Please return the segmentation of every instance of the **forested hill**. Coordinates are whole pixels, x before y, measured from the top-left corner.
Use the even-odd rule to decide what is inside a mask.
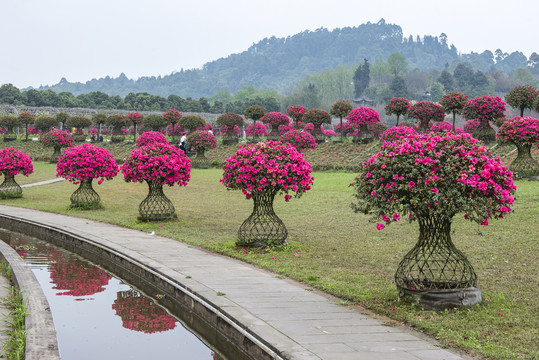
[[[376,23],[368,23],[354,27],[339,28],[332,31],[322,28],[315,31],[306,31],[284,38],[266,38],[253,45],[246,51],[207,63],[200,69],[184,70],[160,77],[143,77],[136,80],[128,79],[123,73],[117,78],[109,78],[93,79],[85,83],[71,83],[63,78],[58,84],[48,87],[40,87],[39,90],[51,89],[58,93],[66,91],[75,95],[97,91],[101,91],[110,95],[124,96],[131,92],[136,93],[145,92],[166,97],[171,94],[195,98],[211,96],[219,89],[228,89],[233,93],[247,85],[253,85],[257,88],[271,88],[283,93],[287,92],[307,74],[318,72],[341,65],[360,64],[365,58],[372,63],[377,59],[386,60],[390,54],[398,52],[405,56],[410,68],[429,69],[443,69],[445,65],[457,62],[466,62],[473,68],[485,71],[494,67],[508,72],[518,67],[524,67],[528,64],[526,56],[519,52],[504,54],[498,49],[495,54],[489,51],[464,55],[459,55],[455,46],[448,44],[446,35],[404,38],[401,26],[386,23],[383,19]]]

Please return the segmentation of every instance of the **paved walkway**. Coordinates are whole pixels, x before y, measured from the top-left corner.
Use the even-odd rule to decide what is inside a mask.
[[[279,349],[287,359],[305,360],[316,359],[341,360],[351,359],[442,360],[468,359],[470,358],[438,347],[435,342],[405,328],[388,326],[379,321],[363,314],[358,310],[336,304],[337,299],[312,291],[306,291],[304,286],[291,280],[276,278],[274,274],[256,268],[242,262],[194,248],[178,241],[112,225],[54,214],[0,205],[0,213],[23,218],[62,229],[103,244],[153,266],[212,303],[219,309],[233,317],[247,328]]]

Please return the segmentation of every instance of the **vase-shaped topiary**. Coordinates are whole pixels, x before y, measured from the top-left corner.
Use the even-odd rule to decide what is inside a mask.
[[[463,116],[468,120],[473,119],[478,120],[480,125],[472,134],[476,138],[486,142],[491,142],[496,140],[496,133],[490,125],[490,122],[504,117],[505,103],[498,97],[484,95],[470,100],[464,105],[462,112]]]
[[[57,163],[59,158],[61,155],[61,148],[69,147],[74,145],[74,141],[69,131],[65,130],[52,130],[41,135],[41,143],[46,147],[53,147],[54,151],[50,159],[50,163]]]
[[[335,102],[332,106],[330,110],[331,115],[338,117],[339,117],[340,121],[340,128],[342,128],[342,123],[343,125],[342,119],[345,118],[352,111],[353,107],[348,100],[340,100]],[[345,141],[344,140],[344,132],[341,132],[341,142]]]
[[[452,127],[452,131],[456,133],[456,124],[455,126],[456,118],[456,114],[460,114],[463,110],[464,106],[468,101],[468,96],[456,91],[450,93],[442,95],[440,102],[440,104],[444,110],[445,114],[451,113],[453,117]]]
[[[206,150],[215,148],[217,145],[217,141],[214,135],[210,134],[208,130],[198,130],[190,133],[187,137],[187,143],[190,148],[196,152],[196,156],[192,160],[191,167],[202,168],[206,168],[210,167],[210,160],[204,156]]]
[[[4,175],[4,180],[0,186],[0,198],[4,199],[9,198],[17,198],[22,197],[22,189],[19,184],[15,180],[15,175],[20,174],[27,176],[33,173],[33,165],[29,156],[25,153],[13,148],[0,149],[0,173]]]
[[[531,117],[515,117],[505,121],[498,130],[497,137],[499,143],[510,143],[515,145],[518,151],[517,156],[510,165],[509,169],[513,172],[516,178],[529,178],[539,174],[539,163],[531,157],[531,149],[534,144],[539,142],[539,120]]]
[[[419,239],[416,245],[401,261],[395,275],[395,280],[400,297],[411,302],[418,303],[425,308],[440,308],[472,305],[481,301],[481,293],[477,285],[477,277],[471,265],[464,254],[456,249],[451,240],[451,223],[457,213],[465,213],[464,218],[487,226],[490,219],[502,218],[511,211],[510,207],[514,200],[513,194],[516,190],[511,172],[500,163],[500,159],[494,157],[469,134],[456,135],[451,133],[440,135],[429,133],[408,137],[392,142],[385,142],[378,153],[365,162],[363,171],[358,175],[353,183],[356,201],[353,205],[354,211],[368,213],[383,220],[376,226],[380,231],[384,226],[405,216],[411,221],[419,220]]]
[[[96,146],[92,144],[83,144],[79,146],[66,149],[64,153],[59,159],[57,165],[57,177],[62,177],[74,184],[79,184],[79,188],[71,195],[71,207],[87,210],[101,208],[101,197],[95,191],[92,186],[92,179],[99,179],[97,184],[101,184],[105,180],[112,180],[117,174],[119,169],[113,156],[104,148]]]
[[[124,176],[125,182],[147,182],[149,189],[148,196],[143,200],[139,206],[139,220],[144,221],[156,221],[176,218],[175,208],[171,201],[166,197],[163,191],[163,185],[173,186],[177,184],[185,187],[190,179],[191,162],[182,151],[171,145],[154,143],[140,148],[135,148],[120,168]]]
[[[444,109],[439,105],[435,103],[428,101],[420,101],[410,106],[407,113],[409,117],[417,119],[419,122],[418,131],[428,131],[430,128],[430,122],[433,121],[437,122],[439,121],[443,121],[445,117]]]
[[[291,197],[288,193],[294,193],[297,198],[312,187],[313,181],[311,164],[304,160],[304,155],[288,144],[271,141],[245,145],[239,148],[233,156],[227,159],[223,169],[223,177],[220,181],[230,190],[241,190],[247,199],[253,198],[254,206],[252,214],[243,222],[238,231],[238,245],[247,246],[279,246],[285,243],[288,233],[286,227],[273,211],[273,202],[275,195],[284,193],[286,202]]]
[[[216,123],[220,128],[223,138],[223,145],[227,145],[233,143],[238,143],[238,139],[240,130],[240,127],[244,125],[244,119],[240,115],[233,113],[228,112],[221,115],[216,119]],[[237,128],[238,133],[234,132]]]
[[[368,129],[368,125],[374,124],[380,122],[380,117],[377,111],[367,107],[360,107],[355,109],[354,109],[348,114],[347,119],[347,125],[358,130],[357,132],[353,132],[364,142],[372,141],[372,133]]]
[[[406,115],[411,105],[408,99],[404,98],[397,97],[393,97],[389,99],[385,107],[386,115],[393,115],[393,114],[397,116],[396,126],[399,126],[399,120],[400,116]]]

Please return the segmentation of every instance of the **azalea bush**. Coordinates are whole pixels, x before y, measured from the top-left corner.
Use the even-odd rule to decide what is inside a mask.
[[[270,135],[277,136],[278,130],[280,126],[289,126],[290,122],[290,120],[288,116],[287,115],[280,112],[269,112],[260,118],[261,122],[267,125],[271,125],[272,130]]]
[[[246,135],[249,136],[268,136],[268,132],[266,126],[259,122],[257,123],[253,123],[247,126],[245,130]]]
[[[406,115],[411,105],[408,99],[400,97],[393,97],[389,99],[384,109],[385,109],[386,115],[396,115],[397,119],[396,126],[400,125],[399,124],[399,120],[400,116]]]
[[[316,142],[314,136],[307,132],[298,130],[290,130],[290,131],[282,135],[280,139],[281,143],[288,143],[293,146],[300,151],[309,148],[314,149],[316,146]]]
[[[323,129],[321,129],[324,136],[329,137],[333,137],[337,136],[336,132],[334,130],[328,129],[326,130],[322,128]]]
[[[74,145],[73,139],[69,131],[65,130],[52,130],[41,135],[41,143],[46,147],[52,147],[56,148],[69,147]]]
[[[314,132],[315,126],[313,123],[308,123],[304,126],[303,131],[308,133],[311,134]]]
[[[24,125],[26,134],[26,140],[28,140],[28,127],[33,124],[35,120],[35,116],[30,112],[20,112],[18,116],[20,123]]]
[[[479,120],[475,119],[471,119],[467,121],[463,127],[463,131],[467,133],[472,134],[481,128],[481,123]]]
[[[32,126],[28,128],[28,133],[32,135],[36,135],[40,134],[41,130],[37,128]]]
[[[439,105],[429,101],[419,101],[411,106],[408,110],[408,116],[415,119],[419,120],[419,130],[424,131],[428,130],[430,121],[443,121],[445,117],[443,108]]]
[[[380,134],[380,140],[383,141],[393,142],[399,140],[399,139],[417,135],[417,131],[411,127],[401,125],[399,126],[395,126],[386,130]]]
[[[221,127],[221,133],[226,136],[232,137],[233,136],[238,136],[240,135],[233,132],[235,127],[239,128],[244,125],[244,119],[239,115],[234,113],[225,113],[219,116],[216,120],[216,124]],[[225,130],[222,126],[226,126]]]
[[[14,148],[5,148],[0,150],[0,172],[5,176],[12,176],[20,174],[27,176],[33,173],[33,164],[29,156],[25,153]]]
[[[440,104],[443,108],[446,114],[452,113],[453,117],[452,129],[455,129],[456,114],[460,114],[465,105],[468,101],[468,96],[456,91],[445,94],[441,96]]]
[[[146,116],[145,116],[142,123],[144,127],[150,129],[154,131],[158,131],[162,128],[168,125],[162,115],[156,114],[151,114]]]
[[[495,131],[490,127],[490,122],[504,117],[505,105],[501,98],[485,95],[470,100],[463,106],[462,113],[466,119],[477,119],[480,123],[480,127],[473,132],[473,135],[477,138],[486,141],[491,141],[495,139]]]
[[[347,100],[340,100],[335,102],[332,106],[330,110],[330,114],[334,116],[339,117],[339,123],[342,128],[342,119],[344,118],[352,111],[353,107]],[[345,134],[341,134],[341,142],[343,139]]]
[[[253,105],[248,107],[244,110],[244,115],[247,119],[251,119],[256,122],[257,121],[261,119],[265,114],[266,113],[265,109],[261,106],[257,105]]]
[[[314,126],[313,134],[315,137],[322,135],[320,128],[321,129],[322,124],[331,124],[331,115],[325,111],[321,109],[313,109],[307,111],[303,114],[302,121],[305,123],[312,123]]]
[[[531,117],[514,117],[506,121],[499,129],[497,135],[498,142],[503,143],[512,143],[517,147],[518,151],[517,158],[511,163],[510,168],[515,174],[516,177],[530,177],[539,174],[539,164],[531,156],[531,148],[534,144],[539,142],[539,120]]]
[[[200,131],[195,131],[191,133],[187,136],[187,142],[191,148],[195,150],[198,153],[203,152],[206,150],[215,148],[217,145],[217,141],[214,135],[210,134],[207,130],[202,130]]]
[[[287,109],[287,113],[294,121],[294,125],[297,129],[298,128],[298,124],[307,110],[308,109],[304,107],[301,105],[298,104],[294,105],[290,105]]]
[[[376,137],[380,137],[381,134],[389,128],[383,123],[381,122],[377,122],[375,123],[374,123],[367,125],[367,129],[371,134],[371,136]]]
[[[173,125],[179,122],[183,115],[184,114],[175,109],[170,109],[163,113],[163,118],[168,124],[172,124]]]
[[[42,132],[46,132],[50,130],[52,128],[58,125],[58,122],[56,118],[52,116],[48,116],[44,115],[36,118],[34,122],[34,127],[41,131]]]
[[[539,92],[536,87],[529,84],[524,85],[519,85],[511,89],[505,96],[505,100],[510,107],[516,108],[520,110],[520,116],[523,117],[524,109],[532,109],[534,102],[539,96]]]
[[[180,186],[186,186],[190,178],[190,161],[182,151],[173,146],[165,144],[153,144],[133,149],[132,153],[125,161],[120,168],[124,176],[126,182],[134,182],[155,181],[162,185],[174,186],[176,183]]]
[[[293,146],[270,140],[271,141],[245,145],[239,148],[233,156],[227,159],[223,169],[223,177],[220,181],[230,190],[241,190],[248,200],[256,194],[263,194],[267,192],[272,192],[285,195],[285,201],[289,201],[291,193],[298,198],[311,188],[314,179],[311,175],[312,171],[311,165],[304,159],[304,155]]]
[[[337,124],[335,127],[335,131],[340,134],[344,134],[344,136],[353,136],[357,134],[358,130],[357,126],[348,122],[343,122],[341,127],[341,124]]]
[[[141,113],[137,112],[129,112],[127,115],[127,119],[133,126],[133,132],[129,134],[134,136],[134,140],[136,141],[136,131],[141,125],[144,119],[144,117]]]
[[[222,125],[220,129],[220,132],[222,136],[233,136],[238,137],[241,135],[241,131],[239,127],[237,126],[232,127],[234,128],[230,128],[226,125]]]
[[[441,121],[433,124],[432,123],[431,130],[431,131],[436,132],[448,132],[453,130],[453,124],[447,121]]]
[[[280,125],[278,129],[279,134],[282,135],[294,129],[292,126],[288,125]]]
[[[363,164],[364,168],[353,183],[356,199],[355,210],[372,214],[383,221],[378,228],[404,217],[414,221],[419,217],[437,216],[451,218],[459,213],[464,213],[466,219],[487,226],[489,219],[502,218],[511,211],[510,205],[515,201],[513,195],[516,190],[511,173],[507,168],[501,165],[501,160],[494,157],[469,134],[456,135],[449,133],[444,135],[430,134],[404,138],[397,141],[383,143],[380,151]]]
[[[377,111],[367,107],[361,107],[354,109],[348,114],[346,118],[349,124],[362,125],[366,125],[375,123],[380,121],[380,117]]]
[[[168,140],[161,132],[155,131],[150,131],[142,133],[136,141],[136,146],[141,147],[146,146],[150,144],[167,144],[168,146],[169,142]]]
[[[113,135],[122,135],[121,131],[123,127],[127,125],[127,123],[128,119],[126,115],[120,114],[110,114],[112,115],[108,115],[105,123],[113,128]]]
[[[119,169],[114,158],[106,148],[87,143],[74,147],[67,148],[64,153],[59,159],[57,166],[57,177],[62,177],[70,182],[74,184],[78,184],[86,180],[93,179],[98,179],[98,185],[107,180],[112,180],[118,173]]]
[[[165,131],[166,135],[169,136],[181,136],[185,134],[186,132],[186,130],[178,125],[179,124],[173,124],[175,125],[169,124],[171,125],[168,125]]]

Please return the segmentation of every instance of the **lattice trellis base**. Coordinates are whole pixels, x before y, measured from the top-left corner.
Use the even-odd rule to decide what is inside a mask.
[[[236,244],[240,246],[254,246],[258,247],[271,246],[279,246],[285,244],[288,233],[284,224],[275,213],[273,209],[273,201],[275,196],[274,192],[267,192],[261,195],[257,194],[253,196],[254,206],[252,214],[243,222],[238,231],[238,240]]]
[[[19,184],[15,181],[14,176],[15,175],[6,175],[4,174],[5,179],[4,180],[0,186],[0,198],[4,199],[9,198],[18,198],[22,197],[22,189]]]
[[[54,146],[54,151],[49,161],[51,163],[57,163],[61,155],[61,147]]]
[[[210,159],[206,158],[204,150],[200,151],[199,149],[196,154],[196,156],[191,159],[191,167],[194,168],[199,168],[206,169],[211,167],[211,163]]]
[[[77,190],[72,194],[70,198],[71,202],[70,206],[74,208],[87,209],[98,209],[101,207],[100,196],[95,191],[92,186],[92,180],[91,178],[81,182]]]
[[[147,181],[149,189],[149,193],[139,206],[139,215],[138,219],[142,221],[155,221],[173,219],[177,217],[175,213],[175,208],[171,201],[167,198],[163,192],[163,185],[156,181],[150,180],[152,181]]]
[[[532,145],[517,145],[517,149],[518,153],[516,158],[510,165],[509,169],[513,172],[513,176],[518,179],[527,178],[539,175],[539,163],[531,157],[531,149]]]
[[[413,291],[461,289],[475,287],[477,286],[477,277],[472,266],[463,253],[456,249],[451,240],[450,233],[450,219],[431,216],[419,217],[420,234],[419,240],[413,249],[406,255],[399,265],[395,275],[395,281],[398,288]]]
[[[481,140],[485,143],[489,143],[497,141],[496,140],[496,132],[491,126],[487,124],[486,125],[482,124],[481,127],[474,131],[473,132],[472,136],[479,140]]]

